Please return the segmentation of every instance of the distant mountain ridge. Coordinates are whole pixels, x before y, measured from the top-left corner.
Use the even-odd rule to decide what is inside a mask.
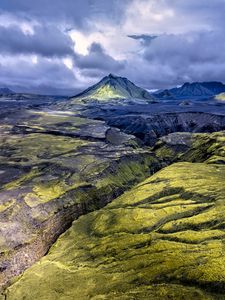
[[[5,94],[3,95],[8,94],[14,94],[14,91],[13,91],[8,88],[3,87],[5,88],[0,88],[0,94]]]
[[[154,96],[159,99],[177,100],[190,99],[201,99],[214,97],[216,95],[225,92],[225,85],[221,82],[214,81],[212,82],[202,82],[184,83],[181,87],[169,89],[162,91],[154,93]]]
[[[126,78],[117,76],[112,74],[110,74],[105,77],[96,84],[90,87],[81,93],[71,98],[73,100],[91,100],[106,101],[112,99],[137,99],[148,100],[152,101],[156,99],[146,90],[137,86]]]

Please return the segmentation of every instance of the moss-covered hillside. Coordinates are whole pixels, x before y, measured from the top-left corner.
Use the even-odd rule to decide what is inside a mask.
[[[225,171],[225,166],[220,164],[193,163],[183,162],[174,164],[165,168],[133,188],[100,210],[79,218],[66,233],[62,235],[51,249],[49,254],[29,269],[6,291],[6,300],[31,299],[44,300],[102,299],[224,299],[225,283],[225,244],[225,189],[224,185]]]
[[[124,134],[118,130],[108,127],[104,122],[91,120],[78,117],[71,113],[66,112],[40,111],[20,112],[11,119],[7,118],[0,127],[0,256],[0,287],[5,285],[15,276],[19,274],[45,254],[61,233],[71,225],[72,221],[81,215],[102,207],[134,184],[141,181],[154,171],[160,168],[160,164],[153,154],[147,149],[140,149],[134,137]]]

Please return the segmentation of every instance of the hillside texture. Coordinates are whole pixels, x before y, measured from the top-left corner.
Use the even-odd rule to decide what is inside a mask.
[[[210,134],[172,134],[164,138],[152,149],[158,158],[163,157],[171,164],[128,191],[100,210],[88,214],[79,218],[66,233],[61,236],[51,249],[49,254],[25,272],[6,292],[6,300],[23,299],[44,299],[49,300],[74,299],[224,299],[225,281],[225,275],[224,248],[225,236],[224,226],[225,222],[225,190],[224,186],[225,170],[224,160],[225,152],[225,132]]]
[[[19,274],[43,256],[61,233],[70,226],[72,221],[81,215],[99,208],[105,205],[135,183],[139,182],[160,167],[160,163],[155,156],[146,149],[140,148],[133,136],[126,135],[116,129],[112,129],[103,122],[80,118],[64,113],[38,111],[36,112],[28,111],[13,125],[1,125],[0,150],[1,163],[0,168],[0,276],[0,287],[8,284],[10,279]],[[12,119],[7,121],[13,123]]]
[[[224,228],[225,220],[224,189],[225,165],[198,163],[177,163],[157,173],[121,196],[101,210],[89,214],[74,222],[72,227],[63,235],[59,239],[46,257],[32,267],[13,285],[9,288],[6,295],[8,300],[21,299],[76,299],[221,299],[225,288],[225,276],[224,247],[225,235]]]

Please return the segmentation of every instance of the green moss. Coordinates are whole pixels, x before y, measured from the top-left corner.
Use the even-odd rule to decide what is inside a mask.
[[[156,155],[160,158],[165,159],[163,160],[170,159],[176,157],[177,153],[171,148],[165,145],[161,146],[163,147],[158,148],[155,152]]]
[[[159,141],[153,148],[153,150],[160,159],[171,162],[178,161],[198,162],[217,163],[223,163],[225,156],[225,132],[216,132],[214,133],[195,133],[191,134],[183,133],[174,133],[170,135],[166,138]]]
[[[206,160],[206,163],[211,164],[225,164],[225,157],[216,155],[214,155],[212,156]]]
[[[4,185],[3,188],[6,189],[10,190],[15,188],[18,187],[19,187],[23,184],[24,184],[37,176],[41,174],[39,170],[37,168],[33,168],[31,171],[26,174],[25,174],[21,176],[17,179],[13,181],[9,182],[9,183]]]
[[[27,165],[49,161],[49,159],[54,158],[60,155],[65,155],[73,151],[75,152],[77,148],[88,144],[90,142],[79,139],[72,139],[68,137],[59,136],[55,136],[50,134],[44,134],[33,133],[23,136],[15,135],[17,136],[11,136],[7,140],[1,147],[2,150],[6,149],[10,156],[10,158],[6,157],[10,164],[19,162],[22,165]]]
[[[41,184],[33,186],[33,192],[29,193],[25,195],[24,200],[28,206],[32,208],[38,206],[39,204],[43,204],[55,199],[56,199],[62,196],[66,193],[79,187],[81,187],[86,184],[86,182],[74,181],[74,183],[69,185],[65,185],[67,184],[62,180],[62,182],[55,181],[51,181],[50,183]]]
[[[201,134],[194,134],[193,137],[193,142],[191,147],[189,151],[182,156],[181,155],[181,159],[185,159],[186,160],[195,162],[206,161],[210,163],[211,157],[219,156],[224,157],[225,157],[225,136],[224,132],[215,132],[217,133],[207,134],[209,133]]]
[[[88,94],[85,96],[81,98],[74,98],[73,102],[71,103],[76,103],[83,100],[88,99],[95,99],[103,101],[107,101],[110,99],[120,99],[124,98],[124,91],[121,91],[112,87],[111,85],[105,85],[99,88],[91,94],[89,96]]]
[[[149,168],[151,165],[153,170],[154,168],[154,164],[157,165],[158,163],[157,159],[156,159],[152,156],[145,156],[147,157],[143,157],[143,162],[138,159],[126,159],[118,164],[117,169],[118,167],[117,172],[109,172],[108,176],[104,178],[99,180],[96,184],[97,188],[102,187],[109,185],[126,186],[133,182],[135,183],[135,182],[143,180],[149,172]]]
[[[22,277],[7,290],[7,300],[22,299],[44,299],[48,300],[59,299],[144,299],[223,299],[223,293],[225,285],[225,274],[224,251],[225,233],[222,224],[224,224],[225,190],[224,186],[225,166],[219,165],[183,163],[177,163],[158,172],[122,195],[104,208],[79,218],[68,231],[61,236],[51,249],[48,255],[24,273]],[[123,174],[132,172],[122,166]],[[130,170],[139,171],[135,164]],[[109,183],[111,179],[101,184]]]
[[[220,101],[224,101],[225,99],[225,93],[222,93],[215,96],[216,101],[217,100]]]
[[[117,90],[116,90],[110,85],[104,85],[104,86],[100,88],[94,93],[89,97],[93,99],[108,100],[110,98],[124,98],[124,96],[122,92],[121,93]]]
[[[0,213],[3,212],[15,204],[16,200],[17,199],[9,199],[8,201],[0,205]]]

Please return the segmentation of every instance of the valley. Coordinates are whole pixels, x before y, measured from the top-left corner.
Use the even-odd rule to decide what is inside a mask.
[[[75,97],[42,103],[27,102],[13,108],[2,106],[0,124],[0,195],[0,282],[3,300],[25,299],[58,300],[87,299],[224,299],[225,288],[224,240],[225,158],[225,107],[223,101],[216,99],[211,93],[207,99],[191,97],[189,93],[181,99],[159,98],[136,86],[126,79],[110,74],[97,84]]]

